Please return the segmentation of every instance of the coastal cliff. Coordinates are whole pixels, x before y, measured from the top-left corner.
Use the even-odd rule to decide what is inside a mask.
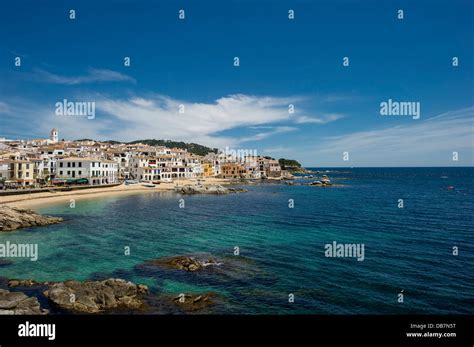
[[[31,210],[27,209],[13,208],[6,206],[0,206],[0,232],[10,231],[25,227],[40,226],[62,223],[63,219],[58,217],[43,216]]]

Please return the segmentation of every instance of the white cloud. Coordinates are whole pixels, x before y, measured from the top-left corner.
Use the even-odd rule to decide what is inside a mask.
[[[235,146],[240,143],[263,140],[279,134],[296,131],[294,114],[288,113],[288,104],[297,102],[300,97],[283,97],[255,96],[239,94],[226,96],[209,103],[198,103],[174,99],[163,95],[133,96],[126,99],[118,99],[99,94],[67,99],[68,101],[95,102],[96,114],[95,119],[88,119],[84,116],[55,116],[55,103],[62,100],[51,101],[49,105],[28,103],[23,99],[9,117],[8,127],[19,127],[19,116],[23,119],[22,124],[28,119],[28,127],[21,126],[23,132],[29,127],[32,133],[49,133],[50,128],[55,127],[60,130],[60,136],[69,139],[86,138],[103,139],[112,139],[126,141],[149,138],[178,140],[201,143],[205,145],[222,148],[226,146]],[[231,135],[225,135],[229,130],[237,130]],[[184,113],[179,112],[181,104],[184,106]]]
[[[294,121],[298,124],[304,124],[308,123],[319,124],[325,124],[334,121],[338,120],[344,117],[343,115],[339,114],[326,114],[319,117],[301,116],[297,116]]]
[[[9,106],[4,102],[1,102],[0,100],[0,113],[8,113],[10,110]]]
[[[325,166],[401,166],[406,165],[410,166],[437,165],[474,165],[474,106],[464,109],[444,113],[428,119],[410,120],[406,124],[380,129],[376,129],[358,132],[341,136],[328,137],[322,140],[310,150],[312,157],[328,162]],[[461,152],[459,162],[452,162],[452,154],[455,150]],[[349,162],[342,162],[342,153],[348,151],[351,158]]]
[[[103,82],[129,82],[136,83],[136,80],[132,77],[122,73],[111,70],[105,69],[99,69],[91,68],[87,70],[87,75],[73,76],[63,76],[56,74],[51,73],[47,71],[40,69],[34,69],[33,72],[32,77],[34,80],[56,84],[71,85],[75,85],[88,83]]]
[[[243,142],[257,141],[262,140],[268,138],[274,135],[285,133],[298,130],[299,129],[295,127],[283,126],[279,126],[275,127],[253,127],[253,129],[258,128],[263,128],[270,129],[272,130],[261,132],[260,132],[252,136],[238,138],[238,143]]]
[[[277,156],[280,156],[287,153],[290,153],[293,149],[289,147],[283,146],[279,146],[275,147],[265,148],[261,151],[265,154],[273,154]]]
[[[215,134],[236,128],[249,127],[259,127],[284,121],[291,121],[291,116],[288,112],[288,104],[298,99],[297,97],[282,98],[270,97],[261,97],[238,94],[220,98],[212,103],[192,103],[160,95],[156,95],[147,98],[135,97],[125,100],[118,100],[105,97],[98,97],[96,104],[97,109],[109,115],[124,126],[109,136],[120,139],[159,138],[198,142],[214,146],[232,146],[242,142],[262,140],[276,134],[295,130],[295,128],[286,126],[272,126],[269,131],[260,132],[252,136],[230,137]],[[180,105],[184,105],[184,113],[179,113]]]

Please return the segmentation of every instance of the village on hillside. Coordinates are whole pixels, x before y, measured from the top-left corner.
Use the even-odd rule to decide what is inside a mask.
[[[112,185],[130,181],[155,183],[170,182],[177,180],[213,177],[224,179],[286,179],[292,177],[291,173],[280,165],[279,161],[269,157],[258,156],[252,151],[228,151],[210,152],[204,155],[193,154],[186,149],[157,146],[141,143],[118,143],[111,141],[78,140],[74,141],[59,140],[59,131],[53,128],[48,139],[17,140],[0,139],[0,189],[36,188],[71,185]]]

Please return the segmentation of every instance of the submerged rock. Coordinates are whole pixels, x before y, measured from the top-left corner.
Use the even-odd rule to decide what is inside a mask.
[[[13,264],[13,261],[4,259],[0,259],[0,267],[8,266]]]
[[[142,298],[143,295],[148,293],[148,287],[144,285],[137,285],[131,282],[128,282],[122,279],[109,279],[102,281],[87,281],[85,282],[71,281],[62,282],[51,284],[48,290],[42,293],[53,303],[64,309],[76,312],[89,313],[97,313],[116,308],[140,309],[144,304]]]
[[[241,188],[228,188],[228,191],[231,193],[237,193],[248,192],[248,190]]]
[[[183,294],[185,293],[179,295],[172,298],[172,302],[178,306],[185,311],[192,311],[201,310],[206,308],[216,303],[215,301],[216,297],[215,293],[195,294]]]
[[[191,256],[177,256],[173,257],[167,257],[149,261],[148,261],[143,265],[161,266],[181,270],[192,272],[199,271],[209,266],[214,265],[218,266],[222,264],[215,259],[210,257],[203,257],[199,258]]]
[[[64,219],[58,217],[44,216],[37,213],[31,210],[27,209],[13,208],[6,206],[0,206],[0,231],[10,231],[15,230],[20,228],[36,226],[41,226],[61,223]]]
[[[38,285],[47,284],[47,282],[45,283],[36,282],[36,281],[30,279],[24,280],[19,280],[13,279],[8,281],[8,286],[11,287],[30,287]]]
[[[36,297],[29,297],[23,293],[19,292],[11,292],[7,290],[0,289],[0,315],[40,315],[49,313],[47,310],[41,309],[40,305]]]

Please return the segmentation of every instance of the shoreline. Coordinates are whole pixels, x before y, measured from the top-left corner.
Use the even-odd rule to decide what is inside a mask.
[[[181,186],[189,184],[196,184],[197,180],[184,179],[168,183],[162,183],[153,187],[145,187],[140,184],[130,185],[122,184],[118,186],[107,188],[93,188],[82,190],[59,192],[54,193],[50,192],[37,193],[33,194],[15,195],[11,195],[0,198],[0,206],[4,206],[20,208],[34,209],[42,206],[54,204],[65,203],[69,204],[72,197],[76,200],[81,199],[102,198],[112,196],[121,196],[131,194],[138,194],[154,192],[159,192],[174,191],[176,186]],[[206,185],[219,184],[224,185],[233,183],[229,180],[216,178],[205,178],[201,184]]]

